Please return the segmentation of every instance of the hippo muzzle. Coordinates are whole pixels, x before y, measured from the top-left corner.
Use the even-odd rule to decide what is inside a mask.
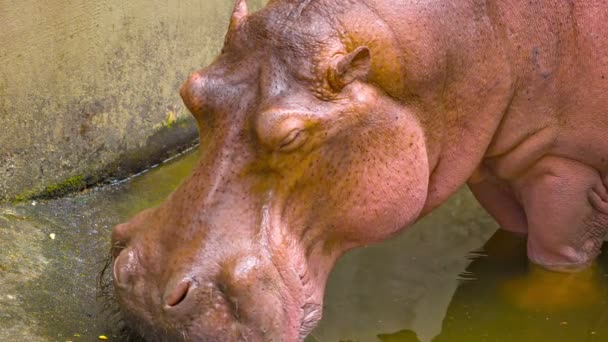
[[[210,230],[220,231],[215,222],[197,225],[186,235],[171,229],[164,231],[176,219],[171,216],[167,217],[163,207],[141,213],[128,223],[117,226],[112,235],[114,259],[112,273],[115,292],[125,321],[147,340],[154,341],[186,340],[191,341],[294,341],[299,339],[300,315],[299,298],[293,298],[293,293],[302,292],[289,289],[284,278],[291,275],[279,272],[262,234],[247,234],[242,226],[217,234]],[[294,276],[288,280],[297,285],[299,279]],[[229,223],[222,221],[221,225],[226,228]]]

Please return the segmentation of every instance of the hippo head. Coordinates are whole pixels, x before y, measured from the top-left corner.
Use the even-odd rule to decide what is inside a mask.
[[[388,95],[378,84],[379,74],[375,69],[371,50],[363,45],[354,45],[346,39],[339,23],[323,12],[323,6],[312,3],[305,9],[296,1],[273,1],[262,11],[248,15],[245,1],[239,0],[236,4],[222,53],[212,65],[191,75],[181,89],[181,96],[198,123],[201,152],[200,161],[189,178],[159,207],[142,212],[128,222],[115,227],[112,234],[114,288],[125,320],[148,341],[184,340],[205,341],[302,341],[321,318],[324,288],[329,273],[339,256],[349,249],[388,238],[416,219],[425,203],[429,174],[424,135],[414,112]]]

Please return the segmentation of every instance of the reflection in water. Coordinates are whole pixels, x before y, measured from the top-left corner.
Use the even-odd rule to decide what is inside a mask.
[[[515,306],[522,310],[541,310],[548,313],[567,310],[586,309],[591,308],[601,301],[605,292],[602,286],[601,272],[596,262],[592,266],[583,271],[576,273],[558,273],[549,271],[534,265],[530,265],[529,271],[520,277],[505,282],[502,289],[504,298]]]
[[[499,230],[485,245],[483,251],[487,255],[476,257],[467,269],[468,274],[474,276],[475,280],[465,281],[459,286],[449,306],[443,325],[441,334],[435,338],[432,342],[455,341],[604,341],[608,339],[608,278],[605,273],[608,262],[608,256],[604,254],[593,267],[584,272],[567,274],[550,272],[529,264],[525,255],[525,239]]]
[[[462,223],[457,220],[450,226],[448,213],[454,209],[462,215],[477,215],[465,225],[473,232],[481,233],[475,227],[489,224],[477,210],[452,202],[431,217],[399,238],[378,247],[377,252],[384,260],[364,270],[366,277],[350,277],[351,283],[341,273],[344,268],[373,265],[368,259],[375,254],[364,251],[336,267],[338,281],[329,284],[326,304],[329,315],[310,341],[374,341],[409,342],[424,341],[443,342],[509,341],[607,341],[608,335],[608,246],[604,246],[604,254],[592,267],[580,273],[559,273],[547,271],[528,262],[525,237],[498,230],[478,251],[459,255],[452,245],[464,243],[454,234]],[[445,229],[432,231],[437,237],[433,240],[419,239],[425,229]],[[463,259],[468,256],[470,265],[459,268],[462,264],[447,261]],[[347,307],[334,318],[336,307]],[[396,273],[389,270],[397,265],[403,266]],[[433,322],[441,324],[437,329],[433,329]],[[341,292],[331,290],[336,286],[341,288]],[[374,302],[383,303],[379,309]],[[439,269],[432,265],[443,264]],[[395,327],[399,320],[402,326]],[[457,197],[468,197],[461,193]]]
[[[499,230],[476,255],[464,274],[466,278],[458,287],[448,307],[440,334],[434,338],[432,342],[511,341],[604,341],[608,339],[608,278],[605,270],[608,265],[608,255],[605,255],[589,269],[583,272],[570,274],[550,272],[529,263],[525,255],[526,247],[524,238]],[[416,341],[415,333],[406,329],[393,334],[378,334],[379,341],[403,342]]]
[[[410,330],[404,330],[391,334],[379,334],[378,337],[382,342],[419,342],[418,338],[415,332],[414,332]]]

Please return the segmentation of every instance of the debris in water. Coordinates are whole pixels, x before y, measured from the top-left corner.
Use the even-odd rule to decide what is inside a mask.
[[[49,237],[53,240],[55,240],[56,236],[56,234],[55,233],[51,233],[50,235],[49,233]]]
[[[98,338],[100,339],[98,340],[108,340],[108,337],[104,335],[100,335]]]

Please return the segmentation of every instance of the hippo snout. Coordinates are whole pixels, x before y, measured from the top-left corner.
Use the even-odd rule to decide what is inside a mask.
[[[166,221],[160,219],[162,211],[151,211],[137,216],[127,223],[115,226],[112,237],[113,253],[112,274],[115,294],[121,309],[122,316],[128,325],[136,328],[136,333],[148,341],[170,341],[177,340],[200,341],[214,340],[235,341],[294,340],[283,335],[293,324],[286,322],[284,300],[287,296],[282,288],[279,274],[273,263],[262,250],[260,246],[252,242],[240,243],[240,248],[227,250],[223,249],[229,243],[223,240],[215,241],[207,234],[198,234],[201,229],[192,232],[188,239],[178,238],[174,232],[160,238],[159,230],[169,226]],[[173,242],[166,237],[170,235],[180,243]]]
[[[149,275],[145,273],[135,249],[130,247],[124,249],[115,257],[113,265],[113,278],[116,290],[120,291],[119,296],[128,300],[137,299],[148,304],[152,303],[158,308],[149,308],[153,310],[160,308],[169,312],[176,312],[176,310],[183,310],[187,307],[189,302],[197,300],[201,296],[197,293],[201,292],[200,280],[195,280],[188,276],[175,276],[165,285],[159,285],[157,290],[151,287],[155,283],[148,281]],[[207,281],[205,285],[207,291],[213,292],[213,288],[218,288],[223,287]],[[150,296],[151,301],[140,297]],[[216,294],[221,294],[221,291],[216,291]],[[218,297],[217,300],[222,299]]]
[[[138,334],[150,341],[169,341],[176,340],[181,336],[190,336],[189,340],[217,340],[221,335],[231,340],[238,340],[240,336],[250,336],[254,333],[239,322],[245,308],[239,307],[235,298],[242,295],[236,294],[229,298],[224,291],[230,286],[204,279],[204,275],[193,277],[175,272],[166,275],[150,272],[140,259],[135,248],[130,246],[120,251],[113,264],[113,279],[116,296],[121,306],[124,318],[130,325],[139,327]],[[159,280],[166,277],[171,279],[165,283]],[[196,331],[191,331],[192,327],[196,327]]]

